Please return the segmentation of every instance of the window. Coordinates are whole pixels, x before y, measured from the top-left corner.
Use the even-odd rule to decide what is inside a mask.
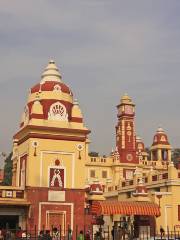
[[[48,115],[48,120],[55,120],[64,121],[68,121],[68,115],[66,109],[66,107],[62,104],[59,102],[54,102],[56,103],[52,104],[49,110]]]
[[[168,160],[168,154],[167,150],[163,149],[165,150],[162,150],[162,160]]]
[[[95,178],[95,170],[90,170],[90,176],[91,178]]]
[[[102,178],[107,178],[107,171],[102,171]]]
[[[93,158],[92,156],[91,161],[92,162],[96,162],[96,158]]]
[[[165,136],[161,136],[160,142],[161,141],[165,142],[166,140]]]
[[[61,91],[61,86],[57,84],[55,85],[53,90],[56,91]]]

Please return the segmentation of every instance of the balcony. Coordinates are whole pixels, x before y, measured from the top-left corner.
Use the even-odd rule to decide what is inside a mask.
[[[9,186],[0,186],[0,205],[25,205],[23,206],[29,205],[29,202],[27,202],[26,197],[25,191],[22,189],[17,187]]]

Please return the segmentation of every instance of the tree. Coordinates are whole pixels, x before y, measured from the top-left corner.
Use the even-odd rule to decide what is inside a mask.
[[[146,151],[148,155],[147,158],[149,160],[151,160],[150,148],[148,147],[146,147],[145,149],[145,153]]]
[[[97,152],[90,152],[89,155],[91,157],[98,157],[99,155],[99,153]]]
[[[180,148],[176,148],[172,150],[172,161],[173,161],[175,166],[177,167],[177,166],[180,161]]]
[[[9,186],[12,185],[12,170],[13,164],[11,159],[12,157],[12,151],[7,157],[5,160],[4,173],[4,178],[2,184],[3,185]]]

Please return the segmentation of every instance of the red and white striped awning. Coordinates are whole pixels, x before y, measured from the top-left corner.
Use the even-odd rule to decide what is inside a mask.
[[[102,215],[114,215],[118,214],[127,215],[142,215],[157,216],[155,217],[160,216],[160,209],[158,205],[154,203],[150,202],[145,202],[127,201],[93,201],[92,206],[92,212],[93,214]]]

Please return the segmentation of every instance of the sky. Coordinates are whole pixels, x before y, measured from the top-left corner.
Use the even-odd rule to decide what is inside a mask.
[[[75,97],[79,102],[83,113],[86,126],[92,131],[90,135],[91,144],[89,150],[98,152],[102,154],[108,154],[115,145],[115,125],[117,121],[117,112],[116,107],[124,93],[128,93],[136,105],[136,129],[137,135],[141,136],[147,147],[152,144],[152,140],[158,126],[162,126],[168,135],[172,147],[180,147],[180,48],[180,0],[174,0],[67,0],[33,0],[29,1],[19,0],[0,0],[0,109],[1,113],[0,128],[0,152],[10,153],[12,149],[12,137],[19,128],[20,119],[26,102],[29,89],[40,81],[41,75],[49,60],[54,59],[62,74],[64,83],[69,85]]]

